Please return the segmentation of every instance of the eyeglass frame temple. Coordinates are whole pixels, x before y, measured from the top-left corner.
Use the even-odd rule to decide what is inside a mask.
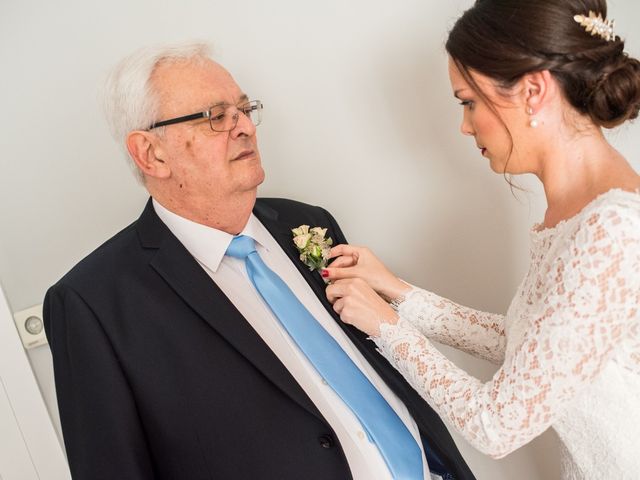
[[[204,111],[206,112],[201,112],[184,116],[162,121],[155,123],[148,128],[148,131],[158,127],[165,126],[197,119],[204,118],[210,118],[210,111]]]

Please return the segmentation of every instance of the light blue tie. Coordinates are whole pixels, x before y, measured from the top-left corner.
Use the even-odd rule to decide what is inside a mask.
[[[295,342],[320,374],[353,412],[381,453],[394,479],[401,480],[414,480],[423,479],[423,471],[421,451],[411,433],[375,387],[370,382],[338,344],[315,319],[297,298],[280,277],[267,267],[256,251],[254,239],[246,236],[236,236],[226,251],[227,255],[244,260],[248,275],[256,289]]]

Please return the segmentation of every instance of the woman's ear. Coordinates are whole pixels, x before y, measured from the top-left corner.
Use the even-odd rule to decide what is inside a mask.
[[[554,80],[551,74],[547,69],[542,71],[534,72],[524,75],[522,79],[523,85],[523,99],[526,106],[531,109],[533,114],[536,114],[549,100],[552,95],[553,90],[553,84]]]
[[[143,131],[133,131],[128,134],[126,141],[127,150],[137,166],[146,178],[146,176],[163,179],[170,177],[171,173],[169,165],[165,162],[163,158],[165,154],[160,139],[155,135],[149,132]]]

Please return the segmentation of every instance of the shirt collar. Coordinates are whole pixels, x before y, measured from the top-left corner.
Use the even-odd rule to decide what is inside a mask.
[[[156,199],[152,199],[154,209],[158,216],[185,247],[193,257],[212,271],[216,272],[225,256],[226,251],[234,236],[228,233],[187,219],[170,211],[159,203]],[[246,235],[254,239],[258,245],[269,251],[269,246],[274,240],[266,229],[252,212],[240,235]]]

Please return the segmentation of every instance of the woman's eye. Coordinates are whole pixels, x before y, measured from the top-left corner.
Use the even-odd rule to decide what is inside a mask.
[[[473,109],[474,102],[470,100],[464,100],[460,102],[460,106],[461,105],[465,107],[469,107],[469,109]]]

